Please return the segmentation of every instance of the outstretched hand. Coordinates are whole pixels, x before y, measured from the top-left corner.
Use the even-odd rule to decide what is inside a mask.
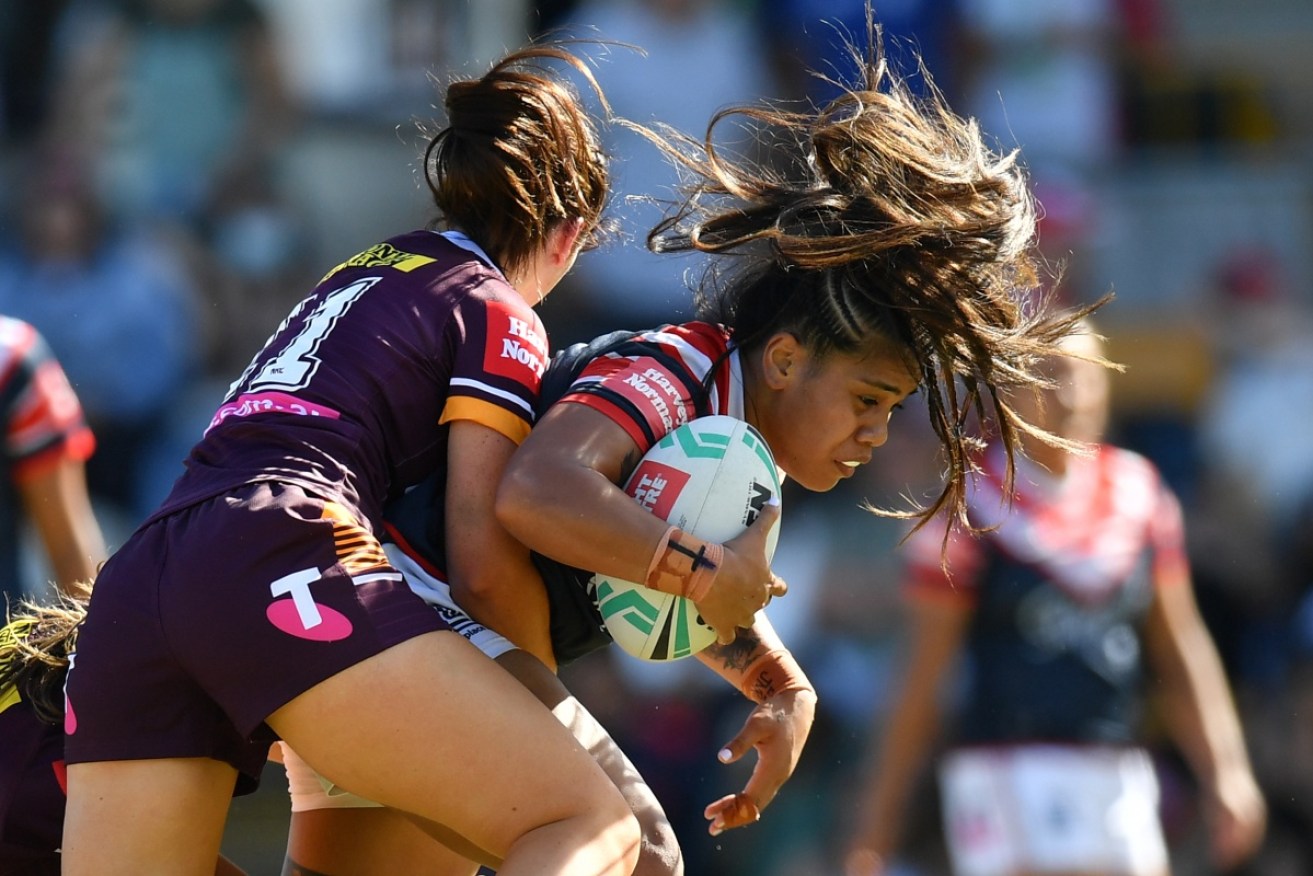
[[[735,640],[738,628],[750,628],[757,612],[776,596],[784,596],[788,585],[771,571],[767,553],[767,539],[772,527],[778,524],[781,512],[778,501],[766,505],[753,523],[736,537],[726,542],[722,565],[709,592],[697,605],[703,620],[715,630],[719,644],[730,644]]]
[[[726,830],[754,823],[794,772],[814,720],[816,696],[812,690],[790,690],[781,693],[754,708],[740,732],[719,752],[718,759],[723,763],[734,763],[754,748],[757,752],[757,762],[747,783],[740,792],[720,798],[705,808],[704,815],[710,822],[709,832],[713,837]]]

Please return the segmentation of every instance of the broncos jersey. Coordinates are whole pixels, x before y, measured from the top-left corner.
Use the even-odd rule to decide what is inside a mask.
[[[323,499],[338,502],[367,525],[378,525],[385,502],[445,466],[449,423],[472,418],[519,442],[528,434],[547,357],[547,337],[540,320],[478,246],[461,234],[415,231],[381,243],[335,267],[291,313],[231,387],[157,517],[247,483],[277,481],[298,485]]]
[[[43,720],[13,684],[0,689],[0,874],[57,874],[65,806],[66,776],[64,760],[64,729],[62,723],[51,724]],[[0,645],[23,636],[27,632],[18,622],[0,629]]]

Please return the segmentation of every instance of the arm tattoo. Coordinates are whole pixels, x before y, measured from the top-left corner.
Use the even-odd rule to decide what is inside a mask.
[[[727,645],[713,644],[707,648],[707,654],[718,659],[727,670],[743,671],[750,664],[761,643],[759,636],[753,630],[739,630],[735,641]]]

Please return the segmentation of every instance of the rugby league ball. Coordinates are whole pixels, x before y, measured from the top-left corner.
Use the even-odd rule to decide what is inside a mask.
[[[769,500],[780,495],[780,474],[771,452],[761,435],[750,424],[730,416],[714,415],[696,419],[668,433],[646,453],[626,483],[624,490],[653,514],[704,540],[722,543],[737,535],[753,522]],[[713,629],[702,621],[692,601],[641,585],[601,574],[593,576],[588,585],[610,637],[626,652],[647,661],[672,661],[693,655],[717,640]],[[778,523],[767,536],[768,557],[773,557],[778,537]]]

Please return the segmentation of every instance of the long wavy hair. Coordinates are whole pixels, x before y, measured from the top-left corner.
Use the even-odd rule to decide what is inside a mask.
[[[698,315],[730,327],[736,346],[749,353],[777,332],[791,332],[819,357],[834,352],[861,354],[879,349],[899,351],[919,378],[946,463],[942,492],[933,501],[905,510],[870,508],[878,514],[926,520],[946,508],[966,527],[966,485],[979,439],[971,424],[986,422],[1006,451],[1010,484],[1019,432],[1065,447],[1069,443],[1024,421],[1007,401],[1008,391],[1048,384],[1035,365],[1044,357],[1060,352],[1060,341],[1104,300],[1067,310],[1056,309],[1042,287],[1036,252],[1036,205],[1017,152],[997,152],[987,145],[976,122],[954,114],[922,65],[928,95],[918,97],[886,64],[878,27],[868,9],[867,50],[848,45],[860,68],[859,80],[826,106],[811,112],[768,103],[726,108],[713,117],[701,141],[667,128],[625,122],[661,149],[683,174],[682,198],[647,238],[655,252],[717,253],[697,292]],[[758,131],[762,141],[789,152],[785,161],[720,154],[715,132],[730,123]]]
[[[51,604],[20,603],[17,611],[8,615],[6,627],[0,628],[0,695],[12,688],[29,704],[40,719],[51,724],[61,724],[64,716],[63,686],[79,627],[85,617],[89,588],[80,586]]]

